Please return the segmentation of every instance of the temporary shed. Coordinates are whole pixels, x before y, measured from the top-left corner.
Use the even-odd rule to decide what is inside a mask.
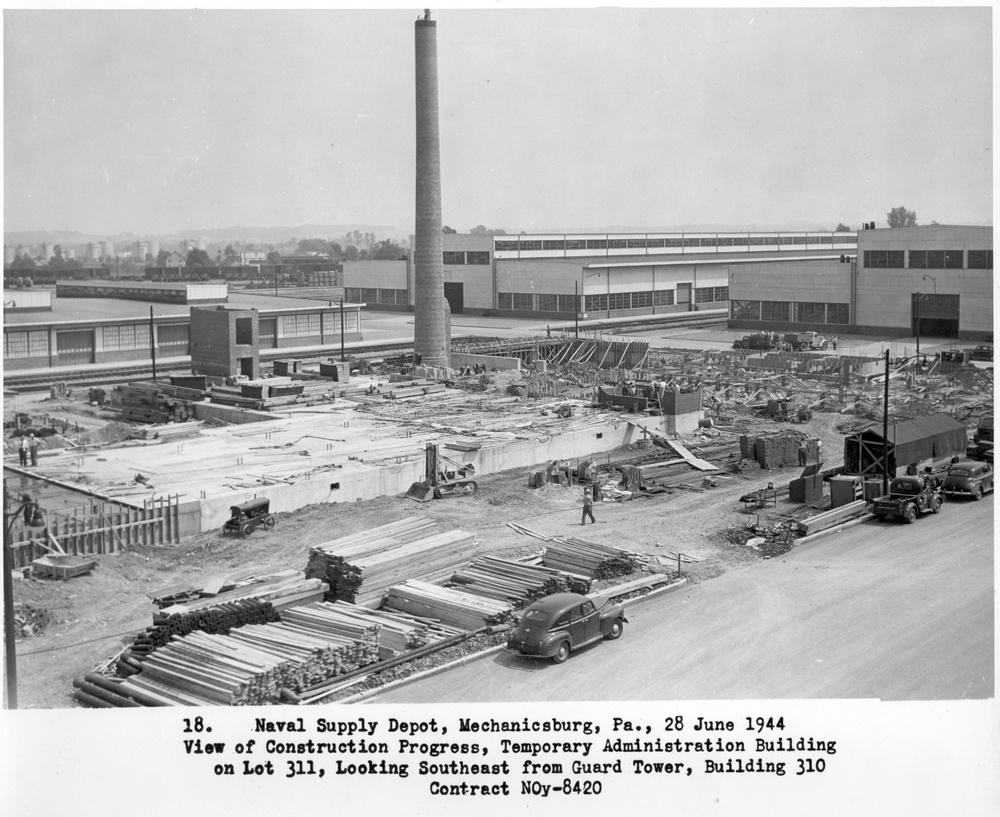
[[[898,423],[890,423],[888,427],[888,469],[890,476],[896,474],[896,468],[932,459],[939,460],[966,453],[968,428],[948,414],[938,413]],[[884,453],[882,426],[873,426],[844,439],[844,473],[871,476],[881,476]]]

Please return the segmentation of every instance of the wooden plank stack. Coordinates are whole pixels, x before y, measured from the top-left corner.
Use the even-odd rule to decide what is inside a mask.
[[[859,518],[869,512],[867,502],[861,499],[815,515],[805,519],[798,520],[797,525],[802,534],[806,536],[831,528],[850,520]]]
[[[380,599],[392,584],[407,578],[438,578],[450,575],[467,561],[475,545],[474,536],[461,530],[440,532],[435,522],[425,517],[413,516],[372,530],[349,536],[311,548],[306,571],[306,576],[322,578],[329,584],[328,600],[341,600],[362,604]]]
[[[454,573],[446,585],[476,595],[524,606],[546,595],[578,589],[578,583],[573,576],[544,566],[528,564],[485,555],[474,560],[470,566]]]
[[[130,645],[123,653],[116,665],[120,675],[133,675],[140,667],[142,662],[157,650],[166,646],[173,638],[186,635],[196,630],[216,634],[226,634],[231,630],[245,625],[279,620],[279,614],[269,602],[263,602],[252,599],[239,599],[213,608],[167,615],[154,614],[154,624],[137,634]]]
[[[459,629],[443,625],[439,621],[387,610],[374,610],[353,605],[343,601],[337,601],[332,604],[332,608],[344,616],[359,621],[377,623],[381,625],[379,632],[379,646],[397,652],[417,648],[452,637],[460,633]]]
[[[638,569],[642,563],[641,558],[638,554],[617,547],[602,545],[574,538],[554,539],[547,544],[543,558],[543,564],[550,568],[588,575],[596,579],[604,579],[627,575]]]
[[[145,658],[139,671],[119,684],[116,694],[149,705],[149,700],[159,701],[161,705],[216,705],[231,706],[268,704],[279,700],[281,688],[299,691],[317,683],[377,661],[379,656],[378,634],[381,624],[345,616],[332,605],[317,603],[285,612],[281,622],[245,625],[225,635],[194,631],[182,636],[174,635],[165,646]]]
[[[415,579],[411,579],[390,588],[384,605],[387,609],[439,620],[445,624],[464,630],[475,630],[485,626],[511,620],[513,603],[500,601]]]
[[[280,610],[290,606],[322,600],[328,588],[321,579],[307,577],[302,571],[288,570],[273,575],[260,577],[255,581],[209,597],[164,607],[159,614],[168,616],[177,613],[183,614],[212,608],[227,603],[243,599],[252,599],[270,602],[275,609]]]

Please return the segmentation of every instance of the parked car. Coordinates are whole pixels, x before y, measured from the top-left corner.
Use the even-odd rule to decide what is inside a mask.
[[[529,605],[524,611],[517,626],[508,637],[507,649],[519,655],[535,658],[550,658],[556,663],[563,663],[572,651],[602,639],[618,639],[622,634],[624,625],[627,621],[622,605],[608,602],[599,605],[585,595],[567,592],[549,595]]]
[[[970,497],[974,500],[980,500],[986,492],[992,491],[994,486],[994,476],[992,467],[988,462],[972,461],[963,461],[951,465],[943,482],[942,490],[948,496]]]
[[[971,360],[980,361],[993,361],[993,347],[989,345],[977,345],[971,352],[970,356]]]

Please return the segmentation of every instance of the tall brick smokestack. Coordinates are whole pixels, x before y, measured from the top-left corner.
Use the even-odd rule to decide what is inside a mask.
[[[414,349],[424,365],[450,366],[450,345],[446,325],[446,305],[443,288],[442,220],[436,26],[428,9],[415,24],[416,110],[416,215],[414,257],[415,295]]]

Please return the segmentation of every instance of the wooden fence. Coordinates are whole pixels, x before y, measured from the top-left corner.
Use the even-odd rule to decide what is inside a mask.
[[[45,527],[27,527],[22,519],[14,522],[10,539],[14,568],[27,566],[35,559],[47,553],[58,552],[52,541],[53,537],[65,553],[75,555],[101,555],[121,552],[135,546],[174,544],[179,543],[179,495],[148,500],[143,507],[132,507],[98,499],[89,505],[64,509],[43,511]]]

